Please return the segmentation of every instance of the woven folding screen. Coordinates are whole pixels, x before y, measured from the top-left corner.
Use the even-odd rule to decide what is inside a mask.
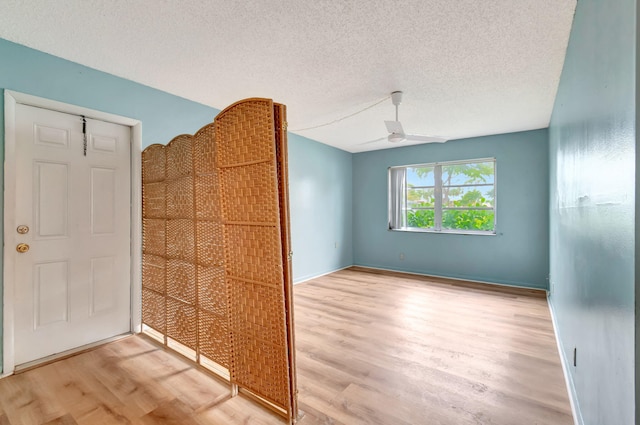
[[[166,146],[152,145],[143,152],[143,323],[164,335],[165,343],[175,341],[194,351],[198,362],[204,358],[228,370],[231,382],[282,410],[290,420],[295,420],[296,397],[289,241],[286,160],[285,108],[267,99],[248,99],[230,106],[193,136],[185,135],[176,137]]]

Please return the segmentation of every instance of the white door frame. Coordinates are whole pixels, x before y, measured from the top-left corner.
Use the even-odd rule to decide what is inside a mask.
[[[14,354],[15,350],[14,331],[14,305],[15,259],[16,253],[13,247],[17,244],[16,233],[13,229],[17,227],[14,205],[16,190],[15,150],[16,144],[16,104],[22,104],[75,115],[83,115],[90,118],[131,127],[131,322],[130,331],[138,334],[141,330],[141,183],[141,121],[46,99],[5,89],[4,94],[5,141],[4,152],[4,207],[3,294],[3,360],[2,377],[13,374],[15,367]]]

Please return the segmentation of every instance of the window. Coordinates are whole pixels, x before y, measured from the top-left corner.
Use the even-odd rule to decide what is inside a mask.
[[[495,158],[452,162],[421,164],[389,168],[389,230],[424,231],[460,233],[495,233],[495,184]]]

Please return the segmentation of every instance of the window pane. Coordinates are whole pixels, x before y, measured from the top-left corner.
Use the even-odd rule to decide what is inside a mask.
[[[494,207],[494,185],[481,185],[483,186],[461,187],[448,187],[444,186],[442,189],[443,201],[443,207]]]
[[[434,166],[430,166],[426,167],[407,167],[407,187],[432,186],[432,188],[435,184],[434,177]]]
[[[442,184],[445,186],[450,185],[473,184],[487,183],[492,184],[494,183],[494,161],[486,162],[460,164],[444,165],[442,167]]]
[[[490,231],[494,230],[494,220],[495,214],[493,210],[448,210],[444,209],[442,215],[442,229],[469,230]]]
[[[433,209],[429,209],[425,210],[411,210],[407,211],[407,227],[421,228],[430,229],[434,229],[434,222],[435,214]]]
[[[495,232],[495,209],[496,205],[495,184],[495,159],[472,162],[453,162],[424,164],[401,167],[390,167],[389,172],[389,229],[419,230],[464,232]]]
[[[429,207],[433,208],[435,204],[434,192],[434,188],[420,188],[420,189],[409,187],[407,190],[407,206],[410,208],[420,208]]]

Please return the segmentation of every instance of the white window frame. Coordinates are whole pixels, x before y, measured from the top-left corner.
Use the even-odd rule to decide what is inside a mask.
[[[479,158],[464,160],[414,164],[388,167],[388,229],[392,231],[401,231],[430,233],[485,235],[495,235],[497,231],[497,162],[495,158]],[[442,202],[442,166],[458,165],[484,162],[494,162],[494,178],[493,182],[494,192],[494,200],[493,204],[494,220],[493,230],[442,229],[442,215],[443,211]],[[406,221],[408,208],[407,204],[406,183],[406,168],[433,167],[434,171],[434,228],[426,228],[408,227]],[[450,187],[470,187],[476,184],[467,185],[453,185]],[[492,210],[489,208],[481,208],[485,210]],[[462,208],[466,210],[475,208]]]

